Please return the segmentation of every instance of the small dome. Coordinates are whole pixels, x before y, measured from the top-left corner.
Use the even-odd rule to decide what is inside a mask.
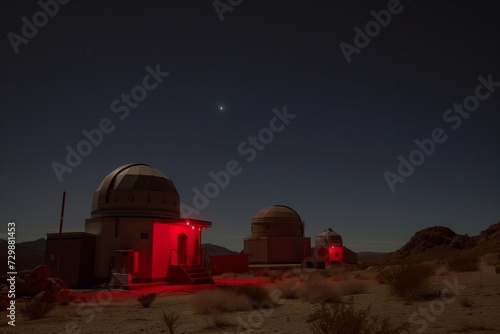
[[[333,230],[331,228],[327,228],[316,236],[316,238],[315,242],[316,246],[335,245],[343,245],[343,243],[341,235],[337,233]]]
[[[94,193],[92,208],[92,218],[99,217],[116,217],[120,216],[135,217],[149,217],[165,219],[177,219],[180,217],[179,204],[179,195],[172,181],[166,177],[163,173],[156,169],[144,164],[129,164],[117,168],[112,172],[106,176]]]
[[[303,223],[298,213],[289,207],[281,205],[274,205],[262,209],[256,213],[252,219],[251,225],[252,237],[264,237],[269,236],[280,237],[284,236],[303,237],[304,231]]]

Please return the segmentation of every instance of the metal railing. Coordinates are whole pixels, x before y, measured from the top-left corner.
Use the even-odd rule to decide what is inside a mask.
[[[199,253],[200,255],[200,262],[203,267],[207,273],[211,276],[212,276],[212,262],[210,257],[208,253],[205,248],[200,248],[201,252]]]
[[[194,260],[193,262],[191,258],[190,258],[188,254],[181,254],[181,256],[184,256],[186,260],[186,263],[178,263],[178,261],[176,261],[178,265],[186,264],[184,265],[190,264],[194,264]],[[168,264],[171,265],[172,263],[172,253],[175,252],[179,257],[179,253],[177,249],[175,248],[171,248],[170,251],[169,255],[169,259]]]

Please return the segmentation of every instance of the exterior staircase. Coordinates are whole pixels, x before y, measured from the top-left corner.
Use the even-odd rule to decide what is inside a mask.
[[[187,265],[170,265],[167,278],[170,284],[176,285],[195,284],[214,284],[213,280],[209,273],[205,270],[203,266],[199,264],[191,264]]]

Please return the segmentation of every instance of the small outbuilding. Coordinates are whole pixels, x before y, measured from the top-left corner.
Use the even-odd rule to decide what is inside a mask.
[[[331,228],[327,228],[316,236],[313,254],[315,258],[319,263],[330,264],[357,263],[357,254],[343,245],[343,241],[341,235],[336,232]]]

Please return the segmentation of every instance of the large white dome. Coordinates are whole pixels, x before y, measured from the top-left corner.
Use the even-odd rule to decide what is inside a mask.
[[[129,164],[117,168],[105,177],[94,193],[92,208],[92,218],[99,217],[151,217],[163,219],[177,219],[180,217],[179,204],[179,195],[172,181],[157,169],[144,164]]]

